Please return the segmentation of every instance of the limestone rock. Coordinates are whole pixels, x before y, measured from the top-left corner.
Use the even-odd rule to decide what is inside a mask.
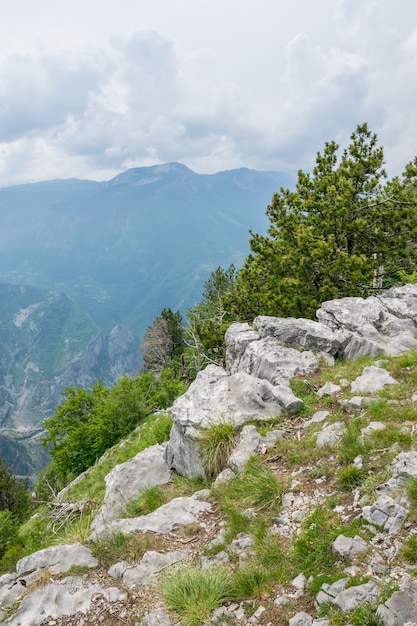
[[[359,536],[352,537],[346,537],[343,535],[339,535],[333,543],[332,546],[333,551],[336,552],[342,556],[351,558],[351,557],[364,552],[368,550],[369,548],[368,544]]]
[[[156,574],[162,569],[186,558],[186,552],[177,550],[175,551],[164,553],[153,551],[147,551],[142,558],[140,562],[137,566],[127,568],[124,572],[122,577],[123,583],[127,588],[132,589],[141,585],[153,583],[157,578]]]
[[[369,366],[364,368],[363,373],[351,383],[351,390],[355,393],[374,393],[380,391],[387,385],[398,384],[398,382],[393,378],[391,376],[387,370],[374,366]]]
[[[313,617],[303,611],[298,613],[294,616],[288,622],[289,626],[312,626],[313,622]]]
[[[30,574],[45,568],[49,568],[52,573],[62,573],[67,571],[74,565],[93,568],[98,566],[98,560],[92,556],[91,550],[78,542],[70,545],[59,545],[50,547],[36,552],[19,560],[16,565],[16,571],[19,578],[24,576],[28,579]]]
[[[165,484],[170,480],[171,474],[164,457],[166,444],[162,445],[157,444],[144,450],[125,463],[116,466],[105,476],[106,491],[103,503],[92,524],[92,530],[94,531],[117,518],[126,506],[128,502],[138,496],[143,489],[150,486]]]
[[[4,622],[8,626],[35,626],[46,619],[55,620],[62,616],[73,615],[78,612],[86,613],[90,607],[93,597],[100,593],[108,602],[115,602],[126,598],[127,594],[116,587],[104,588],[96,584],[90,584],[82,577],[67,577],[61,581],[53,583],[26,595],[15,614]]]
[[[168,615],[161,609],[155,609],[145,615],[140,623],[140,626],[172,626],[172,623]]]
[[[348,612],[360,605],[367,602],[372,603],[378,598],[379,592],[377,585],[374,582],[370,581],[362,585],[347,588],[340,592],[335,598],[333,603],[344,612]]]
[[[239,437],[238,442],[228,461],[228,466],[235,473],[242,472],[251,456],[258,452],[264,452],[275,444],[283,435],[285,431],[279,430],[271,431],[264,436],[261,436],[253,425],[248,425],[243,427]]]
[[[260,339],[260,334],[246,323],[233,323],[228,329],[225,334],[226,352],[226,369],[229,374],[233,374],[240,371],[239,364],[248,344],[252,342]]]
[[[408,452],[402,452],[393,459],[392,466],[392,474],[393,478],[400,479],[403,481],[413,477],[417,477],[417,451],[410,451]]]
[[[119,531],[125,534],[131,533],[138,530],[146,530],[161,534],[169,534],[173,529],[179,525],[188,525],[194,523],[198,523],[200,515],[212,509],[211,504],[207,502],[198,500],[195,493],[194,496],[175,498],[166,504],[161,506],[150,514],[134,518],[118,520],[112,522],[106,526],[102,526],[93,532],[90,538],[93,539],[99,538],[115,531]]]
[[[254,326],[261,338],[268,337],[274,337],[281,345],[299,350],[310,350],[315,353],[320,352],[326,353],[333,356],[340,355],[347,340],[345,334],[338,331],[334,331],[322,323],[307,319],[281,318],[258,316],[254,321]]]
[[[339,440],[342,434],[344,426],[343,422],[335,422],[325,426],[317,435],[316,443],[317,447],[331,446],[336,444]]]
[[[330,396],[334,395],[340,391],[341,391],[341,387],[340,386],[330,382],[326,382],[316,393],[317,397],[322,398],[326,396]]]
[[[170,467],[188,477],[204,475],[204,469],[199,454],[199,442],[203,429],[212,424],[230,421],[238,429],[251,419],[260,420],[275,417],[286,411],[295,411],[302,406],[302,401],[295,397],[289,387],[275,386],[266,380],[256,378],[244,372],[241,372],[228,376],[223,368],[212,365],[201,371],[186,393],[175,401],[171,409],[174,422],[166,452],[166,458]]]
[[[244,372],[261,379],[266,380],[275,385],[281,385],[288,386],[291,379],[297,375],[306,375],[316,370],[319,364],[317,357],[310,351],[301,352],[293,348],[289,348],[281,345],[278,340],[272,337],[264,337],[264,338],[248,344],[242,357],[239,363],[239,371]]]
[[[350,333],[350,338],[344,348],[344,358],[351,359],[366,355],[375,356],[384,352],[391,357],[411,349],[417,346],[417,342],[415,338],[416,330],[412,319],[400,318],[392,314],[384,303],[384,299],[371,296],[366,299],[355,297],[344,298],[325,302],[317,312],[317,319],[335,331]]]
[[[400,585],[400,590],[394,593],[388,601],[383,605],[378,605],[377,614],[380,618],[385,626],[403,626],[408,622],[417,623],[417,581],[406,573],[401,580]]]
[[[365,519],[372,524],[383,526],[387,532],[394,534],[401,528],[402,523],[406,517],[409,510],[394,500],[389,496],[385,495],[381,495],[373,505],[363,507],[362,514]]]

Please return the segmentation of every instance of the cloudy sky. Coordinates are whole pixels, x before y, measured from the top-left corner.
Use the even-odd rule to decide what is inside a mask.
[[[0,0],[0,186],[48,179],[76,177],[104,180],[130,167],[178,160],[201,174],[241,167],[291,172],[309,167],[326,140],[335,139],[345,146],[356,125],[366,120],[385,148],[388,173],[394,176],[417,154],[417,0],[199,0]]]

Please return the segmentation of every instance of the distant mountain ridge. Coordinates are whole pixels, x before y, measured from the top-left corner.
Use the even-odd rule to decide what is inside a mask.
[[[70,179],[0,188],[0,280],[14,284],[27,284],[38,288],[58,290],[73,298],[81,310],[85,311],[105,333],[117,325],[127,327],[138,337],[163,307],[185,310],[199,299],[204,281],[218,265],[241,264],[248,252],[249,230],[266,231],[265,208],[280,186],[291,184],[291,180],[283,174],[242,169],[207,175],[197,174],[177,162],[162,165],[130,169],[105,182]]]

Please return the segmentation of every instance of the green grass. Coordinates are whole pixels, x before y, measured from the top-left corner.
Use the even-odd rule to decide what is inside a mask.
[[[201,438],[199,442],[199,449],[206,477],[211,478],[215,477],[226,467],[228,459],[235,446],[238,433],[234,424],[230,421],[223,421],[216,424],[212,424],[203,430]]]
[[[351,464],[341,468],[337,474],[337,483],[339,487],[342,491],[347,492],[351,491],[359,486],[365,480],[366,476],[364,469],[359,469],[355,464]]]
[[[318,592],[323,582],[333,582],[342,577],[344,565],[341,561],[339,556],[332,551],[331,543],[341,534],[348,536],[353,536],[361,533],[362,525],[360,520],[354,520],[347,524],[343,524],[336,512],[322,504],[312,511],[303,522],[300,533],[293,542],[291,561],[295,569],[304,573],[307,579],[311,578],[309,585],[310,591],[314,594]]]
[[[364,442],[360,437],[361,433],[361,429],[365,424],[363,420],[359,419],[350,419],[346,425],[337,448],[337,453],[342,463],[347,465],[352,463],[357,456],[361,455],[364,461],[368,458],[369,452],[369,445],[366,439]]]
[[[95,540],[91,542],[91,547],[93,555],[99,560],[100,566],[106,569],[119,561],[126,560],[132,563],[141,559],[146,551],[153,548],[152,540],[149,535],[140,536],[133,534],[126,535],[119,531],[107,535],[103,538]]]
[[[162,577],[158,586],[160,592],[165,602],[176,611],[183,622],[189,626],[199,626],[206,623],[212,611],[226,602],[230,599],[233,591],[232,586],[230,572],[222,568],[214,568],[206,570],[191,565],[177,568]]]
[[[401,556],[409,563],[413,565],[417,563],[417,535],[409,535],[406,540],[405,540],[401,549]]]
[[[161,487],[157,485],[147,487],[142,491],[138,497],[128,503],[124,511],[121,515],[122,518],[131,518],[149,514],[167,502],[165,493]]]

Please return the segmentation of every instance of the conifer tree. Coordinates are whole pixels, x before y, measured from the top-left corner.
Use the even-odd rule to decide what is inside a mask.
[[[351,136],[351,142],[338,160],[338,145],[333,141],[325,144],[323,152],[317,154],[316,164],[311,174],[299,171],[295,192],[284,188],[275,194],[267,211],[270,222],[267,236],[252,234],[250,241],[251,252],[238,276],[231,308],[240,319],[252,320],[258,314],[281,316],[314,317],[315,311],[323,301],[344,296],[366,296],[379,290],[403,282],[405,275],[415,270],[417,233],[417,158],[407,166],[403,175],[388,181],[384,167],[383,148],[378,146],[377,136],[369,131],[367,124],[361,124]]]

